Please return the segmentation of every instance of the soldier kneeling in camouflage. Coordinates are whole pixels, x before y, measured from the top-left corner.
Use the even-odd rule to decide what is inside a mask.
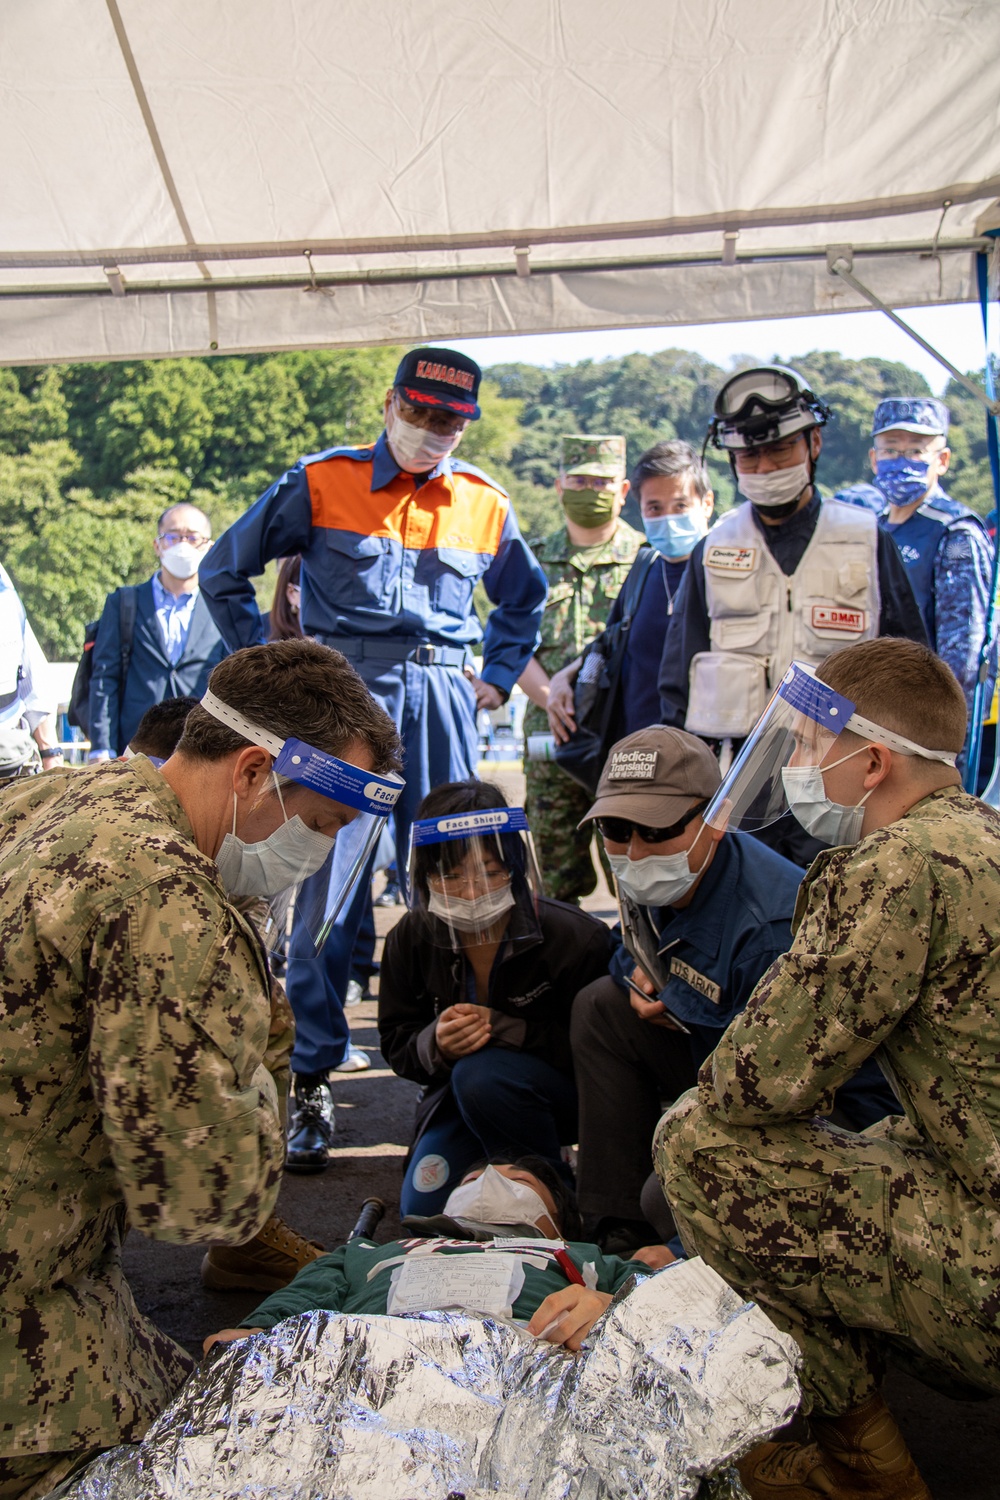
[[[282,1176],[284,1145],[275,1077],[287,1064],[292,1038],[281,1007],[272,1006],[266,957],[256,931],[234,906],[235,898],[275,895],[329,857],[337,832],[368,817],[353,788],[394,787],[399,737],[343,656],[311,641],[295,640],[239,651],[215,667],[206,699],[188,715],[178,749],[158,771],[145,756],[17,781],[0,794],[0,1289],[0,1497],[47,1495],[54,1483],[99,1449],[140,1438],[193,1366],[185,1352],[139,1313],[123,1273],[120,1248],[127,1224],[152,1237],[180,1243],[245,1240],[269,1220]],[[328,788],[337,779],[339,801],[317,789],[317,765]]]
[[[654,1146],[657,1169],[684,1242],[795,1337],[803,1352],[803,1392],[814,1441],[761,1445],[741,1460],[740,1473],[752,1499],[810,1500],[817,1495],[929,1500],[929,1492],[879,1391],[889,1352],[932,1381],[960,1379],[984,1392],[1000,1392],[1000,1112],[996,1065],[1000,1050],[1000,956],[995,937],[1000,894],[1000,818],[962,790],[953,764],[965,741],[964,694],[948,667],[924,646],[884,637],[837,652],[811,674],[794,663],[704,819],[744,825],[790,806],[809,831],[832,845],[809,868],[798,899],[793,945],[769,969],[700,1071],[699,1084],[663,1116]],[[891,1081],[905,1111],[854,1135],[819,1120],[838,1085],[872,1054]]]

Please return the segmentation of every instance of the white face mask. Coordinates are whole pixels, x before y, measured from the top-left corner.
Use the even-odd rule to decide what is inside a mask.
[[[803,492],[811,482],[810,465],[805,463],[762,474],[736,472],[739,491],[754,505],[764,509],[787,505],[800,498]]]
[[[515,905],[515,899],[508,884],[499,889],[471,899],[450,896],[446,897],[430,888],[428,894],[428,911],[445,922],[457,932],[481,932],[487,929]]]
[[[393,401],[389,407],[386,418],[386,433],[390,449],[395,460],[405,472],[422,473],[434,468],[459,445],[462,433],[443,435],[412,425],[401,416]]]
[[[180,579],[184,579],[197,575],[200,563],[208,551],[189,542],[180,542],[160,553],[160,563],[171,575]]]
[[[847,806],[835,802],[827,796],[822,774],[869,748],[865,746],[826,766],[782,767],[781,775],[787,801],[790,809],[803,828],[814,837],[831,846],[853,845],[860,839],[864,817],[864,805],[874,788],[867,792],[857,805]]]
[[[607,855],[616,880],[625,892],[642,905],[659,906],[673,905],[687,894],[705,868],[713,846],[709,840],[709,847],[701,866],[693,873],[690,868],[687,851],[666,855],[650,855],[640,860],[633,860],[626,856]]]
[[[320,869],[335,843],[332,838],[307,828],[298,815],[294,815],[266,839],[255,843],[246,843],[235,835],[237,800],[234,793],[233,831],[226,834],[215,860],[224,887],[231,897],[273,897]]]
[[[528,1184],[508,1178],[489,1165],[477,1179],[460,1185],[447,1198],[443,1210],[447,1215],[485,1224],[530,1224],[536,1226],[543,1217],[550,1217],[549,1212],[541,1198]]]

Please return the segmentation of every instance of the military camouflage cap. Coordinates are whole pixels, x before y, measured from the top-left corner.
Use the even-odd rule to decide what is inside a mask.
[[[560,468],[564,476],[576,475],[604,477],[618,479],[624,477],[626,469],[626,439],[619,435],[595,435],[573,434],[562,436]]]
[[[872,427],[872,437],[889,430],[897,430],[934,435],[947,436],[949,425],[949,409],[944,403],[934,398],[923,397],[919,398],[890,398],[879,403],[875,410]]]
[[[629,735],[612,746],[598,784],[595,801],[582,823],[604,816],[625,818],[651,827],[666,828],[679,821],[695,802],[710,799],[722,784],[719,763],[704,741],[682,730],[662,725],[654,725]]]

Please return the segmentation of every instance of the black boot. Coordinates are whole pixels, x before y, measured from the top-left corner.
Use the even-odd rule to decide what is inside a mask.
[[[295,1075],[293,1079],[285,1170],[302,1173],[319,1173],[326,1169],[335,1126],[333,1097],[326,1073]]]

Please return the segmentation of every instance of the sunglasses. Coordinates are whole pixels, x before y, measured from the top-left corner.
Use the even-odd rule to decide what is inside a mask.
[[[663,843],[679,836],[695,818],[703,812],[708,804],[703,801],[690,810],[682,819],[667,827],[659,828],[641,825],[627,819],[611,817],[600,817],[595,820],[599,831],[604,838],[616,843],[629,844],[634,831],[642,842],[649,844]]]

